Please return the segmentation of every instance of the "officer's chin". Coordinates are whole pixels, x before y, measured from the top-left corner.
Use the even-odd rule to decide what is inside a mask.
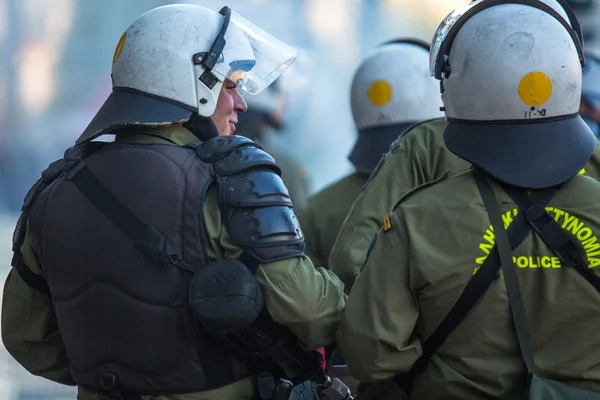
[[[236,129],[236,125],[234,123],[230,122],[229,121],[229,125],[228,123],[230,129],[228,134],[224,135],[227,136],[235,134]]]
[[[222,137],[226,136],[230,136],[233,135],[236,129],[235,125],[231,123],[227,123],[227,124],[223,126],[224,127],[218,129],[218,136],[222,136]]]

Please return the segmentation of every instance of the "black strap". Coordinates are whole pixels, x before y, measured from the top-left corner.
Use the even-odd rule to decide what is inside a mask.
[[[21,279],[30,287],[35,290],[47,296],[51,296],[47,281],[43,277],[32,272],[29,268],[24,262],[21,255],[20,250],[14,254],[12,265]]]
[[[477,272],[472,276],[457,301],[442,322],[429,337],[422,343],[422,354],[408,372],[397,374],[394,378],[397,384],[409,394],[412,390],[412,385],[414,378],[426,369],[431,358],[478,302],[496,278],[500,267],[500,260],[495,246]],[[516,249],[526,237],[530,230],[521,213],[519,213],[508,228],[508,233],[511,249]],[[539,204],[546,206],[559,188],[554,187],[536,192],[535,201]],[[480,174],[479,170],[473,170],[474,175]]]
[[[556,222],[556,221],[544,208],[532,201],[530,197],[523,191],[507,185],[502,185],[503,189],[513,200],[517,205],[522,213],[526,216],[527,222],[549,248],[559,259],[563,266],[573,268],[595,288],[600,294],[600,279],[593,271],[588,268],[588,261],[584,251],[572,236]]]
[[[134,244],[140,250],[154,262],[166,268],[174,266],[193,272],[194,271],[182,258],[166,238],[162,235],[152,226],[139,220],[130,209],[112,194],[92,172],[83,160],[79,159],[65,174],[67,179],[72,182],[83,195],[109,220],[131,240]]]
[[[518,340],[523,357],[529,373],[534,373],[533,354],[531,344],[531,340],[524,306],[519,285],[516,268],[512,259],[512,252],[509,242],[508,236],[502,222],[500,207],[496,199],[492,189],[482,176],[477,175],[476,174],[476,181],[485,205],[495,233],[497,247],[501,262],[501,266],[504,274],[512,316],[515,326]]]
[[[253,273],[251,274],[256,274],[256,272],[260,264],[258,260],[247,252],[244,251],[240,257],[239,260],[240,261]]]

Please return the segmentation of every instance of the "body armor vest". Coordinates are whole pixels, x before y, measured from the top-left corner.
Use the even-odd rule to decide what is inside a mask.
[[[77,384],[104,391],[118,387],[131,394],[170,394],[202,391],[220,387],[244,378],[255,372],[217,341],[198,329],[187,300],[189,286],[193,273],[170,263],[160,265],[151,261],[62,174],[58,176],[45,188],[34,193],[37,200],[26,210],[29,217],[29,228],[38,242],[37,251],[54,303],[60,331],[65,344],[72,375]],[[85,158],[85,164],[115,197],[133,211],[136,217],[152,226],[162,235],[194,271],[208,262],[204,235],[203,206],[209,186],[215,182],[215,171],[212,164],[201,160],[194,149],[171,145],[111,143]]]

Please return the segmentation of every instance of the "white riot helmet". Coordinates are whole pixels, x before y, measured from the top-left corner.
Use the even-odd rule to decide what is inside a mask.
[[[583,36],[582,29],[579,22],[573,9],[567,0],[538,0],[553,8],[571,27],[575,32],[580,42],[583,48]],[[473,4],[474,3],[480,0],[472,0]],[[460,10],[460,8],[456,10]]]
[[[349,158],[359,173],[370,174],[376,166],[382,155],[388,151],[391,143],[412,124],[424,120],[441,117],[443,113],[439,110],[442,104],[439,89],[439,83],[428,74],[429,44],[415,39],[397,39],[385,43],[373,50],[361,63],[354,76],[351,88],[351,108],[355,124],[359,133],[358,138]]]
[[[452,152],[476,165],[502,181],[516,186],[535,189],[553,186],[564,182],[581,171],[597,143],[589,128],[578,115],[582,82],[582,68],[585,64],[581,43],[568,22],[553,8],[538,0],[484,0],[475,2],[454,11],[443,21],[435,35],[430,58],[431,74],[442,81],[442,95],[448,123],[445,134],[446,145]]]
[[[87,141],[118,128],[136,126],[163,126],[190,121],[190,119],[207,120],[213,114],[224,80],[228,79],[236,83],[241,93],[257,94],[272,83],[296,58],[296,51],[273,37],[225,6],[218,12],[200,6],[188,4],[172,4],[153,9],[139,16],[121,37],[114,54],[112,69],[113,91],[76,143]]]

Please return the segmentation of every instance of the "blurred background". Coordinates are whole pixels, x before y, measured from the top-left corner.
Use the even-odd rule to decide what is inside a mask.
[[[352,171],[347,157],[356,136],[349,105],[349,91],[352,75],[366,52],[381,42],[395,37],[412,36],[429,41],[441,20],[453,9],[470,0],[232,0],[228,1],[202,0],[193,1],[137,0],[0,0],[0,282],[4,281],[10,267],[12,232],[24,195],[48,164],[61,156],[87,125],[111,90],[110,71],[114,48],[125,29],[140,14],[154,7],[171,3],[195,3],[217,10],[226,5],[275,36],[300,50],[298,59],[286,78],[288,98],[284,116],[285,126],[276,139],[299,159],[305,167],[312,193]],[[48,400],[75,399],[75,389],[57,385],[32,376],[12,360],[0,345],[0,399],[13,400],[43,399]],[[600,7],[597,0],[572,0],[586,36],[586,47],[598,48],[600,21]]]

